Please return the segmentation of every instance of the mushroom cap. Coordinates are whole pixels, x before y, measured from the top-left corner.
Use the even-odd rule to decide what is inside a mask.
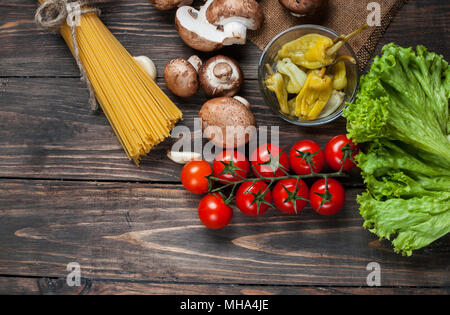
[[[249,29],[254,30],[261,28],[264,21],[264,14],[259,4],[254,0],[214,0],[210,6],[206,9],[206,17],[209,23],[216,25],[223,25],[232,22],[238,22],[244,25]]]
[[[226,96],[231,97],[238,93],[243,83],[243,73],[237,61],[229,57],[219,55],[209,59],[200,69],[199,76],[200,86],[207,96],[212,97]]]
[[[326,4],[328,0],[279,0],[280,3],[293,14],[304,15],[311,15],[315,14],[317,10],[321,9]]]
[[[224,46],[224,41],[225,37],[213,25],[203,23],[198,20],[198,11],[191,7],[185,6],[179,8],[176,13],[175,22],[176,28],[182,40],[189,46],[194,49],[205,52],[208,52],[220,49]]]
[[[170,10],[175,8],[180,5],[191,5],[193,2],[193,0],[150,0],[150,1],[156,9],[161,10]]]
[[[170,91],[174,94],[180,97],[185,98],[191,97],[197,93],[199,87],[198,76],[197,72],[191,63],[186,60],[181,58],[177,58],[170,61],[166,66],[164,72],[164,76],[166,84]]]
[[[242,103],[234,98],[226,97],[222,97],[209,100],[205,103],[200,111],[199,115],[202,120],[202,128],[207,138],[217,146],[228,148],[236,148],[246,144],[254,134],[256,130],[255,118],[250,110]]]

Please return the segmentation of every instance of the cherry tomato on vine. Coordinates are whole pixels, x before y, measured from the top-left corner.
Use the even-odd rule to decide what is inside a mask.
[[[220,229],[228,225],[232,219],[233,213],[232,208],[225,203],[221,195],[217,194],[209,194],[204,196],[200,202],[198,208],[198,214],[199,218],[203,224],[207,227],[211,229]]]
[[[227,184],[241,180],[248,176],[250,166],[248,161],[246,157],[241,153],[237,151],[233,150],[224,150],[215,157],[213,164],[213,176],[217,178],[222,179],[221,184]]]
[[[264,181],[250,182],[243,182],[236,193],[236,204],[240,211],[249,216],[257,216],[261,215],[267,211],[271,205],[270,204],[272,201],[272,194],[266,183]]]
[[[309,191],[307,186],[305,182],[300,179],[293,179],[283,179],[277,182],[275,186],[272,191],[274,205],[281,211],[288,214],[296,214],[300,212],[306,205],[309,197]]]
[[[345,192],[343,186],[336,180],[332,178],[328,178],[328,192],[326,192],[325,186],[325,179],[320,179],[315,182],[312,186],[310,190],[310,202],[313,209],[320,214],[328,216],[333,215],[339,212],[343,207],[345,203]]]
[[[327,163],[333,170],[338,171],[341,169],[343,163],[344,153],[345,150],[350,150],[352,159],[358,154],[359,147],[352,142],[346,135],[339,135],[332,138],[327,144],[325,148],[325,158]],[[346,159],[346,160],[342,169],[345,172],[351,170],[356,164],[350,159]]]
[[[323,151],[317,143],[313,141],[309,140],[302,140],[295,144],[291,149],[289,155],[290,167],[296,174],[301,175],[306,175],[311,174],[311,168],[305,159],[310,159],[312,168],[315,173],[319,173],[323,169],[324,163],[324,156]]]
[[[257,172],[255,175],[258,177],[278,177],[285,176],[288,171],[289,173],[289,159],[286,153],[282,149],[277,146],[270,144],[265,144],[258,147],[252,154],[250,159],[253,167]]]
[[[211,167],[208,162],[204,161],[191,161],[184,166],[181,172],[181,181],[184,187],[189,191],[195,194],[205,194],[208,190],[208,181],[206,177],[210,175],[212,171]]]

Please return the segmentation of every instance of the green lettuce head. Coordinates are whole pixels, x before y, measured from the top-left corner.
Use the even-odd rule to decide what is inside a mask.
[[[450,232],[450,147],[449,132],[450,128],[449,111],[450,83],[450,69],[443,57],[428,51],[424,46],[418,46],[416,51],[390,44],[384,47],[382,56],[376,57],[369,73],[361,78],[360,89],[355,101],[347,106],[344,115],[347,119],[348,136],[356,143],[361,143],[362,150],[356,158],[368,190],[357,198],[361,214],[365,220],[364,226],[381,238],[390,239],[396,252],[406,255],[429,244]]]

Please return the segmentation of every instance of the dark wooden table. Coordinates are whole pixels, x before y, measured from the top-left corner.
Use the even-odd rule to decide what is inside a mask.
[[[0,2],[0,293],[69,293],[227,294],[380,293],[450,293],[449,238],[445,237],[408,258],[395,254],[389,245],[363,229],[355,198],[363,189],[358,173],[346,182],[347,200],[345,209],[334,218],[319,217],[309,207],[299,216],[285,216],[274,210],[255,220],[236,213],[232,224],[224,230],[212,231],[203,227],[197,217],[196,208],[200,198],[185,191],[180,184],[179,175],[180,169],[165,157],[169,142],[157,147],[138,168],[128,161],[104,115],[92,115],[88,108],[86,91],[73,58],[60,36],[38,30],[33,21],[36,4],[31,0]],[[109,5],[103,11],[102,20],[133,55],[148,55],[155,60],[159,71],[158,83],[165,89],[161,74],[166,63],[174,57],[188,57],[194,52],[182,43],[173,27],[173,12],[156,12],[147,1],[125,1],[121,4]],[[450,13],[450,3],[437,0],[414,0],[405,5],[389,28],[378,47],[392,41],[407,46],[422,44],[450,59],[448,18]],[[250,43],[244,47],[227,48],[221,52],[239,59],[246,77],[242,95],[251,101],[259,125],[279,125],[283,147],[287,148],[299,139],[312,137],[323,146],[332,135],[345,132],[345,119],[320,128],[306,129],[286,124],[274,115],[263,102],[257,87],[256,68],[260,50]],[[201,94],[188,101],[175,100],[185,114],[184,125],[191,127],[205,97]],[[375,261],[381,265],[381,287],[368,288],[366,265]],[[81,267],[81,287],[69,287],[66,283],[68,262],[78,262]]]

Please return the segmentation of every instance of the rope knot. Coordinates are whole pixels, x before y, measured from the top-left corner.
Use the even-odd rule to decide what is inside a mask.
[[[89,90],[90,97],[89,101],[91,109],[95,111],[99,108],[95,98],[95,93],[79,56],[78,42],[77,41],[76,27],[79,26],[79,22],[81,15],[94,12],[100,15],[100,10],[96,8],[81,8],[85,5],[97,1],[91,0],[48,0],[39,6],[36,12],[35,17],[36,24],[40,27],[47,30],[57,30],[66,23],[71,28],[72,34],[73,53],[81,74],[81,80],[85,82]]]
[[[68,15],[67,6],[67,0],[48,0],[41,5],[36,11],[35,18],[37,25],[44,29],[56,30],[63,25],[66,20]]]

